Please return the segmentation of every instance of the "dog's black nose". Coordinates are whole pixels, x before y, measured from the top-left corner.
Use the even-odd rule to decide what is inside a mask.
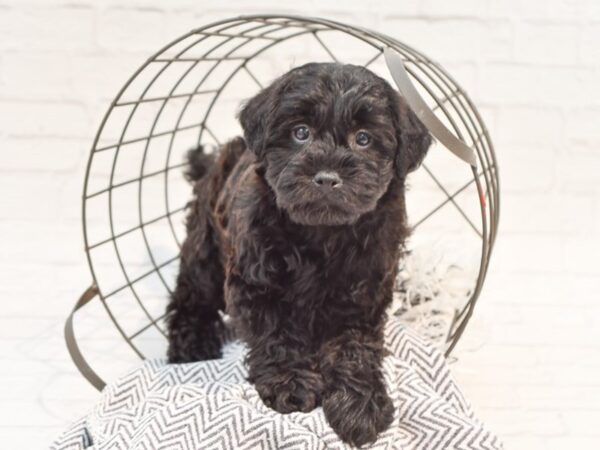
[[[313,177],[313,181],[316,185],[325,187],[334,188],[339,187],[343,184],[342,180],[339,175],[335,172],[331,171],[320,171]]]

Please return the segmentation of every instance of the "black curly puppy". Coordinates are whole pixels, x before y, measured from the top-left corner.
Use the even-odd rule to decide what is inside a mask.
[[[194,181],[194,197],[187,220],[187,237],[182,249],[180,270],[175,291],[168,308],[169,361],[179,363],[220,357],[223,327],[219,310],[225,310],[232,318],[242,339],[247,343],[249,376],[265,403],[280,412],[309,411],[321,404],[328,421],[342,439],[357,446],[373,441],[393,420],[393,407],[379,369],[384,355],[383,332],[386,308],[390,302],[401,245],[407,236],[404,189],[406,175],[420,164],[432,140],[427,130],[388,83],[363,67],[330,63],[312,63],[291,70],[247,102],[238,116],[245,134],[225,144],[215,159],[200,149],[190,152],[189,178]]]

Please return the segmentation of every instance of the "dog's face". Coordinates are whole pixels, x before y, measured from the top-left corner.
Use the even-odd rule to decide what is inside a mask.
[[[278,206],[287,212],[292,221],[305,225],[341,225],[352,224],[362,215],[375,209],[378,201],[387,190],[394,176],[403,184],[406,174],[420,165],[431,142],[428,132],[393,88],[385,81],[363,67],[330,63],[312,63],[294,69],[279,78],[246,103],[239,115],[246,142],[264,168],[266,181],[274,192]]]

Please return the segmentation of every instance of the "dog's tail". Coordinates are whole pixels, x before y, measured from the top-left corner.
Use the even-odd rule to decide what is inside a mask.
[[[186,155],[187,165],[184,174],[185,177],[191,184],[203,178],[214,164],[215,158],[213,154],[205,154],[203,144],[197,147],[189,150]]]
[[[246,143],[242,137],[235,137],[223,145],[214,153],[206,154],[202,145],[190,150],[187,154],[187,167],[184,173],[185,177],[190,183],[194,183],[199,180],[205,178],[209,172],[216,183],[214,187],[220,190],[246,149]]]

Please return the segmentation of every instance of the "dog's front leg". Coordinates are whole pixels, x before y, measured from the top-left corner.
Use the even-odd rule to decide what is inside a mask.
[[[358,446],[374,442],[379,432],[384,430],[392,423],[394,412],[393,404],[387,393],[380,367],[384,352],[383,339],[380,333],[351,329],[326,343],[321,350],[321,372],[326,383],[323,399],[323,409],[329,423],[342,440]]]
[[[323,378],[318,370],[314,352],[310,353],[310,343],[297,328],[299,324],[290,321],[282,290],[272,285],[268,287],[249,283],[234,270],[229,273],[227,283],[227,297],[228,309],[241,336],[248,346],[246,361],[248,368],[248,380],[253,383],[264,403],[280,413],[289,413],[297,411],[309,412],[319,405],[324,385]]]

